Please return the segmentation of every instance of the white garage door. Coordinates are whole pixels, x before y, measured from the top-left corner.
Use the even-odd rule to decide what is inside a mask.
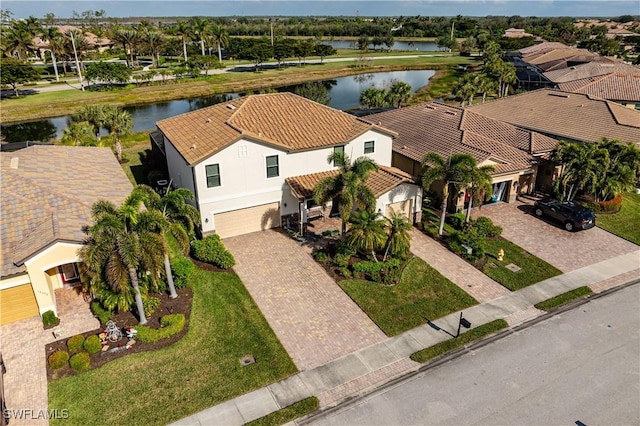
[[[233,211],[223,213],[215,214],[214,218],[215,224],[215,232],[223,238],[264,230],[280,226],[280,215],[279,202],[267,204]]]
[[[398,213],[402,213],[412,222],[412,217],[411,213],[412,209],[412,201],[414,201],[410,199],[386,205],[385,217],[390,217],[392,212]]]

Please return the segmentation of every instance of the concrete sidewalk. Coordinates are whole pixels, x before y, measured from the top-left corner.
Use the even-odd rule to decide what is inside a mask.
[[[352,396],[419,368],[420,364],[407,360],[411,354],[448,339],[449,335],[438,331],[425,324],[310,370],[301,372],[281,381],[207,409],[174,423],[178,425],[208,425],[212,424],[241,425],[259,418],[311,396],[318,396],[323,407],[321,395],[337,391],[343,397]],[[517,316],[520,312],[532,312],[533,305],[581,286],[591,286],[599,291],[635,280],[640,279],[640,250],[638,250],[546,280],[490,301],[466,309],[463,316],[471,322],[473,328],[497,319]],[[456,312],[435,321],[440,328],[454,332],[457,328],[460,312]],[[339,391],[353,389],[351,395]],[[341,399],[336,399],[333,404],[339,403]],[[349,386],[356,383],[361,386]]]

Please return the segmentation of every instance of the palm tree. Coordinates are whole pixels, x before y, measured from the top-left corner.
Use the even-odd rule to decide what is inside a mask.
[[[144,39],[149,47],[152,58],[152,65],[157,68],[159,61],[159,54],[160,48],[164,42],[164,38],[161,32],[155,31],[148,31],[145,36]]]
[[[175,238],[183,252],[187,253],[189,249],[190,237],[193,237],[195,225],[200,223],[200,215],[197,209],[186,202],[186,200],[193,200],[193,195],[188,189],[180,188],[173,190],[169,190],[164,196],[160,197],[151,187],[144,185],[138,185],[134,190],[141,194],[144,204],[148,209],[160,212],[166,220],[165,226],[165,230],[170,232]],[[165,274],[170,292],[170,298],[176,298],[177,295],[172,275],[168,251],[165,251],[164,258]]]
[[[466,189],[470,194],[466,218],[466,222],[469,223],[472,206],[474,199],[478,198],[482,195],[485,199],[491,195],[493,190],[491,173],[495,173],[495,168],[489,164],[481,167],[474,166],[471,172],[470,186]]]
[[[217,45],[218,54],[219,62],[222,63],[222,58],[221,47],[227,47],[229,42],[229,36],[228,32],[225,28],[220,25],[216,25],[211,28],[211,34]]]
[[[78,53],[78,50],[83,51],[79,47],[86,44],[86,40],[83,33],[78,30],[69,29],[67,33],[68,38],[71,42],[75,60],[76,67],[80,84],[81,90],[84,91],[84,87]]]
[[[117,158],[119,162],[122,162],[122,147],[120,139],[120,136],[128,134],[132,128],[132,121],[131,114],[128,112],[116,107],[106,109],[104,117],[104,125],[108,130],[113,139]]]
[[[324,206],[330,201],[337,204],[339,213],[342,220],[342,237],[344,238],[347,223],[355,206],[371,211],[375,206],[375,197],[371,190],[366,185],[366,181],[371,172],[378,170],[378,166],[372,159],[362,156],[352,162],[344,153],[337,151],[329,155],[327,160],[329,164],[334,164],[339,167],[339,175],[326,177],[317,184],[314,189],[314,198],[317,203]]]
[[[84,121],[88,122],[93,128],[93,131],[99,141],[100,137],[100,129],[105,126],[105,118],[108,108],[103,105],[97,104],[95,105],[86,105],[82,107],[78,110],[72,115],[72,120],[81,122]]]
[[[53,65],[56,81],[59,81],[59,76],[57,66],[56,55],[56,51],[61,51],[63,44],[63,35],[59,31],[57,27],[51,26],[45,29],[44,29],[41,35],[41,40],[49,42],[49,48]]]
[[[376,249],[383,247],[387,238],[385,226],[385,222],[379,213],[373,212],[366,210],[358,209],[351,214],[349,220],[350,225],[349,230],[345,236],[345,241],[350,248],[362,251],[366,253],[370,253],[374,261],[378,262],[375,252]]]
[[[411,95],[412,89],[411,85],[405,82],[401,81],[394,81],[389,89],[389,94],[390,100],[392,100],[391,104],[397,106],[397,108],[401,108],[403,104],[407,103],[411,99]]]
[[[201,53],[203,57],[205,54],[205,41],[210,35],[210,23],[208,20],[198,17],[193,17],[190,22],[191,27],[193,35],[198,38],[201,48]]]
[[[119,302],[120,308],[130,308],[126,295],[133,291],[140,324],[147,324],[140,288],[139,274],[146,274],[150,280],[157,280],[162,269],[162,254],[166,249],[165,242],[160,232],[165,220],[159,212],[151,210],[141,211],[142,201],[140,195],[133,192],[119,208],[109,201],[99,201],[93,205],[92,212],[93,224],[88,229],[88,238],[84,246],[80,251],[84,274],[92,293],[98,292],[102,298],[107,297],[99,290],[106,286],[107,293],[125,295]]]
[[[410,243],[411,237],[409,232],[412,228],[412,225],[404,213],[394,211],[388,219],[387,217],[387,225],[389,232],[386,243],[386,247],[383,261],[386,261],[388,255],[390,252],[392,256],[403,259],[407,257],[410,249]]]
[[[132,29],[119,29],[114,32],[113,36],[113,40],[122,44],[124,50],[127,55],[127,66],[132,67],[134,62],[134,51],[136,44],[139,40],[139,36],[138,32]]]
[[[470,74],[466,74],[460,79],[459,79],[456,85],[453,89],[453,93],[456,97],[461,98],[461,107],[465,107],[465,103],[467,100],[469,106],[472,104],[473,98],[477,90],[477,79],[474,75]]]
[[[14,21],[12,24],[10,29],[2,34],[2,48],[5,52],[9,52],[13,55],[16,55],[20,60],[30,52],[32,51],[33,37],[27,25],[24,21]]]
[[[487,93],[491,91],[492,92],[496,91],[497,87],[496,82],[489,77],[485,74],[481,74],[477,82],[477,91],[482,93],[482,103],[485,103],[486,99]]]
[[[361,93],[359,101],[360,105],[366,105],[369,109],[374,108],[379,108],[384,106],[386,102],[385,95],[385,90],[373,87],[369,87],[371,88],[364,89]]]
[[[443,181],[440,228],[439,226],[439,236],[442,236],[449,197],[449,190],[452,185],[456,191],[467,186],[471,179],[471,172],[476,163],[474,158],[467,154],[455,154],[451,156],[446,160],[438,154],[434,152],[428,152],[423,158],[422,164],[424,172],[422,178],[422,183],[425,190],[429,190],[431,184],[435,181]]]
[[[68,127],[64,129],[63,135],[61,139],[62,144],[66,145],[87,146],[93,146],[97,145],[97,140],[94,133],[94,126],[87,121],[75,121],[70,123]]]
[[[192,30],[188,22],[182,21],[178,21],[176,32],[176,34],[180,36],[182,41],[183,49],[184,62],[187,62],[188,58],[187,51],[187,42],[191,40],[192,34]]]

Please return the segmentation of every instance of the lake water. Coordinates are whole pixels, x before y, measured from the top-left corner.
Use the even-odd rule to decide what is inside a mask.
[[[439,51],[437,44],[432,42],[417,42],[395,41],[391,49],[393,51]],[[357,41],[337,40],[327,40],[323,42],[337,49],[357,49]],[[386,46],[382,45],[383,46],[377,46],[378,49],[388,50]],[[369,45],[370,50],[374,48],[374,45]]]
[[[411,85],[414,91],[426,85],[435,72],[431,70],[412,70],[364,74],[337,78],[323,81],[331,100],[329,105],[337,109],[345,110],[358,108],[361,90],[371,87],[383,88],[388,86],[394,81],[403,81]],[[154,129],[156,121],[212,105],[241,96],[236,93],[199,98],[179,100],[136,106],[124,108],[132,114],[133,131],[142,131]],[[49,119],[4,126],[0,129],[7,142],[40,141],[46,141],[52,138],[60,138],[70,119],[69,115]],[[293,91],[296,86],[289,86],[275,89],[279,91]]]

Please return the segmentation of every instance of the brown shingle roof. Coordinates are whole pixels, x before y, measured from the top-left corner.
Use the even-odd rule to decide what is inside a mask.
[[[554,139],[489,118],[464,109],[434,102],[426,104],[394,110],[368,116],[367,119],[381,122],[383,126],[396,131],[398,135],[393,142],[393,150],[406,157],[420,162],[426,153],[435,152],[444,157],[460,153],[472,155],[478,163],[489,161],[497,162],[496,173],[528,169],[536,160],[533,154],[547,152],[553,149],[557,143]]]
[[[412,182],[411,176],[396,168],[383,166],[379,166],[379,170],[371,173],[367,179],[366,184],[371,190],[376,198],[384,194],[394,188],[403,183]],[[287,178],[285,181],[289,186],[293,195],[299,199],[308,199],[313,197],[315,186],[324,178],[337,176],[340,170],[336,169],[334,170]]]
[[[176,148],[189,164],[193,165],[243,137],[278,146],[288,151],[303,150],[343,144],[371,129],[391,134],[388,130],[379,128],[354,116],[290,93],[278,93],[248,96],[156,122],[157,126]]]
[[[624,142],[640,143],[640,111],[635,111],[615,103],[585,95],[545,89],[538,90],[499,99],[482,104],[475,105],[467,109],[471,111],[525,128],[559,138],[564,138],[582,141],[596,141],[603,137],[619,139]]]
[[[18,151],[0,153],[1,164],[0,183],[2,187],[0,210],[2,219],[0,228],[1,244],[0,277],[24,272],[23,261],[56,241],[82,242],[85,237],[81,227],[90,224],[90,212],[92,204],[99,199],[106,199],[118,204],[130,193],[132,186],[109,148],[48,146],[33,146]]]

